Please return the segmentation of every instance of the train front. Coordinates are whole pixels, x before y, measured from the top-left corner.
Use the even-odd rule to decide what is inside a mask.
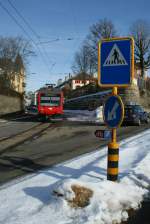
[[[63,96],[62,92],[56,93],[47,93],[39,92],[38,95],[38,113],[43,116],[50,116],[59,115],[63,114]]]

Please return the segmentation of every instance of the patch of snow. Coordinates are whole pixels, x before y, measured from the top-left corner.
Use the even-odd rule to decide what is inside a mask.
[[[64,111],[67,116],[67,120],[74,121],[83,121],[94,122],[98,123],[96,122],[101,122],[102,124],[103,120],[103,106],[98,107],[96,110],[91,111],[85,110],[66,110]]]
[[[16,180],[3,185],[0,188],[0,223],[11,224],[35,224],[40,223],[45,224],[49,223],[54,224],[105,224],[112,224],[112,222],[120,222],[128,218],[127,210],[132,208],[137,209],[145,196],[148,195],[150,183],[150,130],[148,130],[135,136],[122,141],[120,145],[119,182],[106,181],[107,165],[107,147],[84,155],[57,165],[52,168],[40,171],[36,173]],[[71,199],[75,196],[70,185],[75,184],[90,188],[94,193],[90,201],[89,205],[83,208],[71,208],[66,199]],[[65,196],[63,197],[56,197],[52,192],[57,189]]]

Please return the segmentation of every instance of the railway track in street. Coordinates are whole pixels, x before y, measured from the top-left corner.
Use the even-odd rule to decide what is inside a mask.
[[[20,132],[16,134],[13,134],[7,137],[1,137],[0,139],[0,143],[12,138],[24,133],[25,133],[37,127],[41,126],[42,123],[38,124],[37,125],[26,130]]]
[[[0,155],[1,155],[8,150],[9,150],[24,143],[24,142],[29,141],[29,140],[38,138],[40,136],[48,129],[52,126],[52,123],[43,123],[41,122],[35,126],[23,131],[13,135],[11,135],[7,137],[2,137],[0,140]]]

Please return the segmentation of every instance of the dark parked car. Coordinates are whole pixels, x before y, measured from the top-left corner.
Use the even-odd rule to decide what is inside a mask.
[[[126,105],[125,108],[124,123],[127,124],[140,125],[142,123],[149,123],[150,121],[150,117],[149,113],[148,113],[145,111],[144,110],[140,105]]]
[[[38,114],[38,111],[37,106],[33,105],[29,105],[31,106],[27,106],[25,109],[25,113],[27,114],[31,114],[34,115]]]

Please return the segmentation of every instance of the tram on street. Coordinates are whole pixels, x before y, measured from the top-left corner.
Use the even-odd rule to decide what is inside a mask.
[[[37,102],[38,114],[43,117],[45,118],[54,117],[58,115],[62,115],[64,112],[63,108],[64,100],[63,92],[59,89],[55,88],[51,88],[45,87],[41,89],[40,89],[37,94]]]

